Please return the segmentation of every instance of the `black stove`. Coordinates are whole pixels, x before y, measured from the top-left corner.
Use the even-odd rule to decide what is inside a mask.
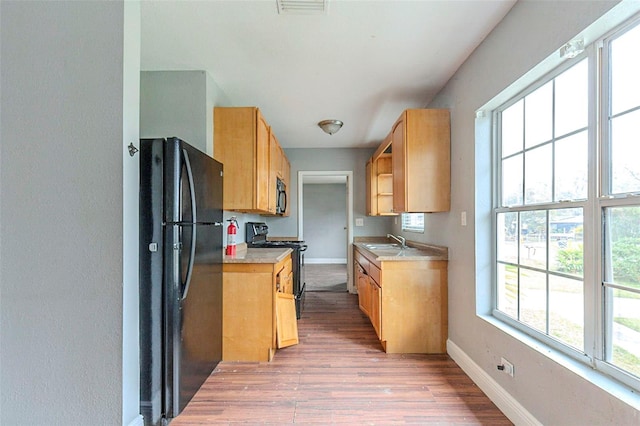
[[[266,248],[283,247],[292,249],[293,294],[295,298],[296,314],[297,319],[300,319],[304,304],[305,289],[304,262],[304,253],[308,247],[304,241],[280,241],[271,241],[267,240],[268,230],[266,223],[258,222],[247,222],[245,226],[245,239],[248,247],[253,248]]]

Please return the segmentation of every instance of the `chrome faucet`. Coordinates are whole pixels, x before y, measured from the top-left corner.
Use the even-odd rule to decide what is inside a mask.
[[[395,236],[391,234],[387,234],[387,238],[391,238],[397,241],[401,244],[401,248],[403,249],[407,248],[406,241],[406,240],[404,237],[400,236]]]

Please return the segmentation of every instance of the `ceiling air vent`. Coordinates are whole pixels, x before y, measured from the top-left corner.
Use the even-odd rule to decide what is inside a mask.
[[[280,14],[327,14],[327,6],[328,0],[277,0],[278,12]]]

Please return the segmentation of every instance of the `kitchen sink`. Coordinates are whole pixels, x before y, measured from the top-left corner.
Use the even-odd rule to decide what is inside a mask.
[[[369,244],[364,244],[365,247],[369,249],[377,250],[392,249],[396,249],[400,248],[400,245],[395,243],[367,243]]]

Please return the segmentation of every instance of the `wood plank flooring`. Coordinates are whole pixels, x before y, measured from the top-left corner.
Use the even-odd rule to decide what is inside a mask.
[[[346,293],[310,292],[306,296],[305,311],[298,323],[300,344],[278,350],[272,362],[256,363],[221,362],[180,416],[170,423],[174,426],[244,423],[277,425],[299,423],[334,424],[428,424],[451,425],[508,425],[512,424],[447,355],[384,354],[369,321],[358,309],[357,296]]]

